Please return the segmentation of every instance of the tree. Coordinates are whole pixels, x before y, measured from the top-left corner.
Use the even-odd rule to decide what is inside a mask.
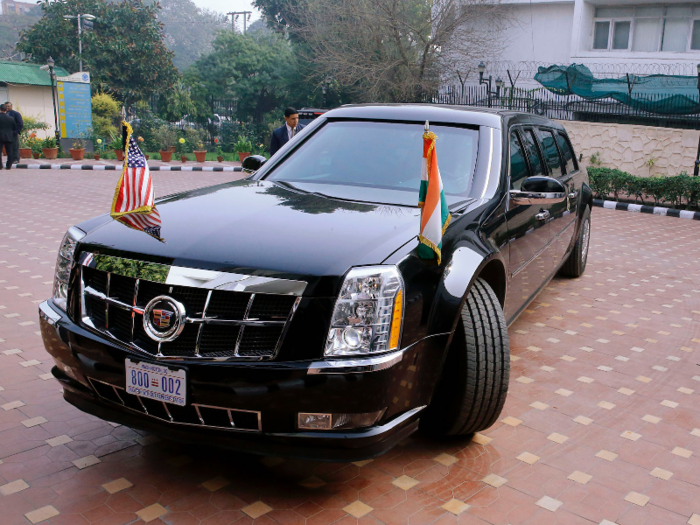
[[[217,30],[226,28],[226,16],[216,12],[199,8],[190,0],[160,0],[161,9],[158,13],[158,20],[163,23],[165,34],[164,40],[167,47],[175,53],[173,61],[175,66],[182,71],[192,64],[203,55],[211,51],[211,43]]]
[[[43,16],[34,26],[21,32],[18,50],[32,54],[32,61],[43,64],[50,55],[58,65],[73,71],[78,71],[78,41],[76,20],[65,20],[63,15],[75,15],[79,13],[89,13],[95,15],[94,30],[83,33],[83,60],[85,68],[90,71],[93,85],[99,90],[112,93],[127,104],[134,101],[171,88],[180,77],[172,62],[173,54],[164,44],[162,26],[157,20],[158,5],[146,6],[139,0],[111,3],[104,0],[57,0],[53,2],[46,0],[41,5]]]
[[[265,114],[281,105],[285,101],[288,79],[293,76],[294,66],[294,57],[289,43],[282,37],[260,33],[243,35],[227,31],[219,31],[214,39],[212,53],[202,57],[185,73],[185,81],[199,97],[230,98],[237,100],[237,115],[240,121],[251,121],[257,124],[263,123]]]
[[[507,10],[496,0],[305,0],[256,0],[256,4],[278,26],[283,25],[295,43],[302,62],[309,64],[316,85],[335,81],[358,101],[387,102],[404,102],[419,101],[424,95],[437,89],[441,78],[458,63],[468,62],[493,50],[498,39],[494,37],[505,21]]]

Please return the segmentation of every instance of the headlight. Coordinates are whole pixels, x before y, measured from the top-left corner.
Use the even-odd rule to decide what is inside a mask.
[[[350,356],[379,353],[399,348],[403,317],[403,281],[397,268],[393,266],[356,267],[349,271],[344,281],[333,312],[332,320],[324,352],[325,356]]]
[[[75,227],[71,227],[66,233],[60,246],[57,258],[53,288],[53,296],[55,304],[65,310],[67,307],[67,298],[70,275],[75,251],[78,241],[84,237],[85,233]]]

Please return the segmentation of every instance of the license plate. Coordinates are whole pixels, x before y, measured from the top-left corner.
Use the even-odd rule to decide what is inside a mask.
[[[126,391],[131,394],[181,406],[186,406],[187,379],[185,369],[175,369],[152,363],[131,361],[128,357],[125,361],[126,377]]]

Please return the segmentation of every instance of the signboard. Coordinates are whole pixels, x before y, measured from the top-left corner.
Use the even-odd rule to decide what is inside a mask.
[[[91,131],[92,127],[92,113],[90,84],[58,81],[57,85],[59,112],[59,116],[60,138],[86,138]]]
[[[56,77],[58,82],[65,82],[86,83],[90,83],[90,72],[77,72],[65,77]]]

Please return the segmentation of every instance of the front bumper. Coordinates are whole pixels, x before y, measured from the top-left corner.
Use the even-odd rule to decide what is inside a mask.
[[[73,322],[49,300],[40,305],[40,323],[45,346],[57,365],[52,371],[63,387],[65,399],[82,410],[107,420],[146,430],[185,442],[205,443],[252,453],[289,456],[312,459],[351,461],[379,456],[417,429],[421,410],[428,404],[437,380],[447,335],[427,338],[401,351],[387,356],[339,361],[293,362],[181,362],[188,374],[188,404],[204,407],[216,407],[231,414],[250,412],[259,413],[259,423],[255,429],[225,428],[199,425],[197,421],[186,423],[176,417],[155,414],[139,401],[131,404],[118,395],[125,386],[125,358],[154,361],[89,331]],[[384,414],[376,425],[365,429],[329,431],[298,431],[297,413],[365,413],[385,410]],[[105,395],[100,385],[112,385],[117,396]]]

